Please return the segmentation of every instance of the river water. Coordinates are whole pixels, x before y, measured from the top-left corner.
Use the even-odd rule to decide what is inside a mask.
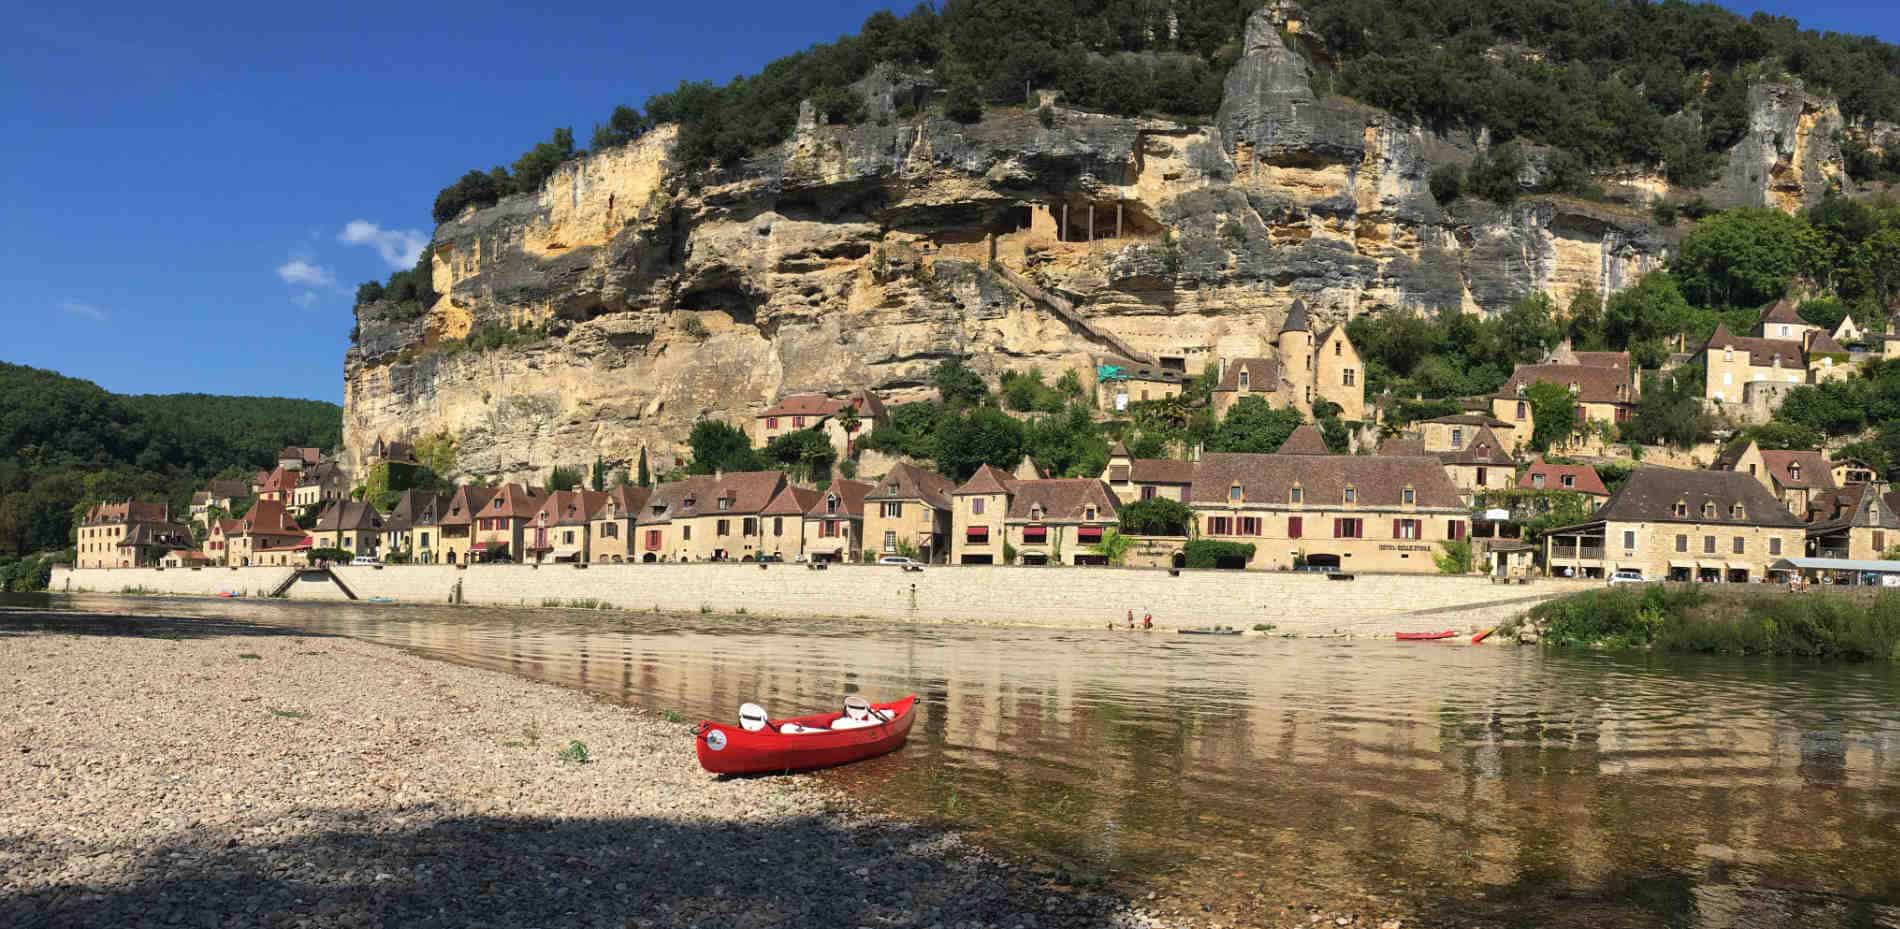
[[[343,635],[584,690],[635,706],[727,719],[748,699],[783,717],[832,708],[853,691],[876,699],[918,693],[921,714],[905,751],[823,776],[892,813],[942,819],[1081,881],[1100,880],[1221,921],[1269,922],[1302,905],[1405,915],[1410,926],[1900,927],[1900,675],[1891,666],[1799,663],[1779,660],[1547,652],[1536,649],[1385,642],[777,621],[757,617],[58,596],[0,599],[4,608],[229,619]]]

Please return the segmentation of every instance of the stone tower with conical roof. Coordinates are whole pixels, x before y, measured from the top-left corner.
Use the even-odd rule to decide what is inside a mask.
[[[1308,310],[1304,302],[1296,299],[1277,338],[1280,373],[1288,403],[1295,408],[1310,415],[1314,396],[1315,379],[1314,364],[1315,348]]]

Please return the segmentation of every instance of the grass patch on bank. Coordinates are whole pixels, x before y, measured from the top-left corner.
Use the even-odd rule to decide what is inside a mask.
[[[1780,590],[1707,592],[1695,588],[1648,585],[1588,591],[1538,605],[1529,614],[1542,628],[1542,641],[1549,645],[1658,650],[1715,654],[1773,655],[1858,661],[1900,661],[1900,593],[1884,592],[1870,595],[1812,592],[1795,594]]]

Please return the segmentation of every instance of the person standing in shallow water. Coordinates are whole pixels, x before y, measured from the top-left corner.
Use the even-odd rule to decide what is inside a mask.
[[[1145,610],[1142,622],[1142,628],[1144,631],[1153,629],[1153,621],[1151,612]]]

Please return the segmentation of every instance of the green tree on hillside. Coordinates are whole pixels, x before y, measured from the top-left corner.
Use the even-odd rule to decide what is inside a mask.
[[[719,472],[740,472],[764,469],[764,460],[752,446],[749,437],[740,429],[718,420],[700,419],[694,426],[689,435],[688,443],[692,451],[692,459],[686,470],[689,474],[704,475]]]
[[[1582,425],[1576,400],[1567,387],[1540,380],[1527,388],[1525,394],[1530,403],[1535,426],[1530,444],[1535,451],[1542,452],[1574,435]]]
[[[1304,421],[1297,409],[1272,409],[1262,397],[1248,396],[1240,399],[1230,408],[1226,416],[1214,430],[1206,446],[1208,451],[1217,452],[1276,453],[1291,433]]]
[[[1783,297],[1795,277],[1813,272],[1821,265],[1822,240],[1803,218],[1768,209],[1729,210],[1702,221],[1684,242],[1670,267],[1681,282],[1684,295],[1694,303],[1718,307],[1758,307]]]

